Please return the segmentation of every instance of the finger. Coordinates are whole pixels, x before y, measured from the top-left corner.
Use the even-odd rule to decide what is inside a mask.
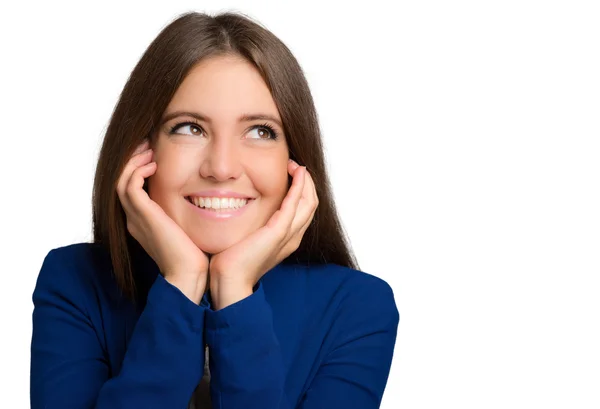
[[[316,212],[317,206],[313,204],[312,200],[308,199],[302,199],[292,222],[291,227],[291,236],[295,235],[299,231],[303,233],[308,227],[312,221]]]
[[[140,153],[148,149],[149,147],[149,140],[146,139],[146,140],[137,147],[132,155],[132,156]]]
[[[282,203],[281,208],[285,215],[284,221],[290,225],[296,212],[304,190],[306,177],[306,168],[302,166],[298,166],[294,171],[292,184],[287,194]]]
[[[283,200],[279,210],[277,210],[269,220],[266,226],[273,228],[279,228],[284,233],[288,232],[300,199],[304,185],[303,167],[298,167],[293,171],[293,175],[292,183],[287,194]]]
[[[312,183],[312,179],[310,176],[310,174],[306,168],[304,169],[305,173],[305,181],[301,197],[306,200],[311,199],[312,199],[313,195],[312,191],[314,190],[314,184]]]
[[[117,185],[117,190],[120,196],[123,195],[133,172],[137,167],[147,164],[151,160],[152,156],[152,149],[149,149],[140,153],[133,155],[128,162],[122,172]]]
[[[308,183],[310,186],[308,190],[309,190],[309,197],[310,195],[313,199],[314,204],[315,202],[315,207],[319,204],[318,195],[316,190],[316,186],[310,172],[307,171],[307,179]]]
[[[281,251],[279,256],[282,260],[287,257],[292,253],[298,249],[302,241],[306,231],[310,225],[314,216],[315,212],[314,210],[310,216],[298,231],[289,238]]]
[[[318,205],[318,200],[314,183],[309,172],[305,170],[305,182],[302,196],[295,216],[292,222],[292,229],[294,232],[302,229],[304,225],[308,226],[309,225]]]
[[[297,244],[299,245],[306,231],[312,222],[316,211],[316,206],[309,214],[308,216],[304,215],[298,215],[298,220],[293,222],[300,224],[300,228],[296,228],[295,232],[296,233],[292,236],[297,238]],[[292,241],[292,239],[289,240]]]
[[[312,196],[318,202],[314,183],[312,182],[312,178],[309,173],[305,166],[306,176],[309,178],[311,183],[306,183],[304,189],[302,196],[304,198],[308,198]],[[298,163],[290,159],[288,165],[288,173],[293,174],[295,169],[299,167]]]
[[[156,162],[149,162],[135,168],[131,167],[131,163],[127,165],[127,169],[123,173],[120,182],[122,184],[119,188],[119,198],[124,209],[130,215],[135,212],[135,208],[141,205],[144,199],[138,199],[138,192],[139,180],[141,177],[141,184],[140,193],[147,196],[147,193],[143,189],[144,179],[154,173],[156,169]],[[136,203],[132,203],[132,197],[135,202]]]
[[[126,195],[131,204],[137,209],[143,210],[145,202],[149,199],[148,194],[143,190],[144,180],[155,172],[156,168],[156,162],[150,162],[135,169],[132,174],[126,190],[127,194]]]
[[[299,164],[293,160],[291,159],[289,159],[288,164],[288,171],[292,176],[293,174],[295,169],[299,167]]]

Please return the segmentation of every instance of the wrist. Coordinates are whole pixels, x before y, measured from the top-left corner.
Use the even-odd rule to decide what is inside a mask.
[[[171,275],[165,276],[165,280],[177,288],[188,298],[197,305],[199,305],[206,290],[206,284],[207,278],[205,274],[197,275],[193,276],[187,275],[169,274]]]
[[[212,305],[212,309],[216,311],[222,309],[239,301],[253,294],[253,286],[238,279],[228,278],[216,275],[212,275],[209,280],[210,284],[210,290]]]

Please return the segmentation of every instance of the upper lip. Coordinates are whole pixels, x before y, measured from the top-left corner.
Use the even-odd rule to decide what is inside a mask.
[[[224,190],[206,190],[198,192],[190,193],[187,197],[208,197],[229,198],[252,199],[254,198],[249,195],[232,191]]]

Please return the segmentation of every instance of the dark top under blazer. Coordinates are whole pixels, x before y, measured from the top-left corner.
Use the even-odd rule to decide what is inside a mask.
[[[263,409],[318,408],[361,409],[378,408],[387,382],[396,339],[399,316],[391,287],[381,279],[363,272],[333,264],[310,265],[280,264],[265,274],[254,288],[253,294],[221,310],[214,311],[206,295],[198,306],[163,278],[154,261],[143,251],[134,254],[134,273],[143,298],[138,307],[121,295],[113,275],[109,254],[98,244],[78,243],[51,250],[44,259],[33,294],[33,330],[31,348],[30,400],[32,409],[135,408],[185,409],[203,374],[205,344],[209,346],[212,406],[217,409],[258,408]]]

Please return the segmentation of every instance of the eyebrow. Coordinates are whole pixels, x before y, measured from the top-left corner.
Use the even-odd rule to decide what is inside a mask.
[[[200,121],[208,123],[212,123],[211,119],[207,116],[201,113],[188,111],[174,111],[165,115],[161,120],[161,125],[164,124],[170,120],[180,116],[190,116],[195,118]],[[271,115],[262,113],[256,113],[252,114],[243,114],[238,118],[238,122],[248,122],[256,120],[269,120],[279,125],[279,127],[283,128],[281,121],[275,117]]]

